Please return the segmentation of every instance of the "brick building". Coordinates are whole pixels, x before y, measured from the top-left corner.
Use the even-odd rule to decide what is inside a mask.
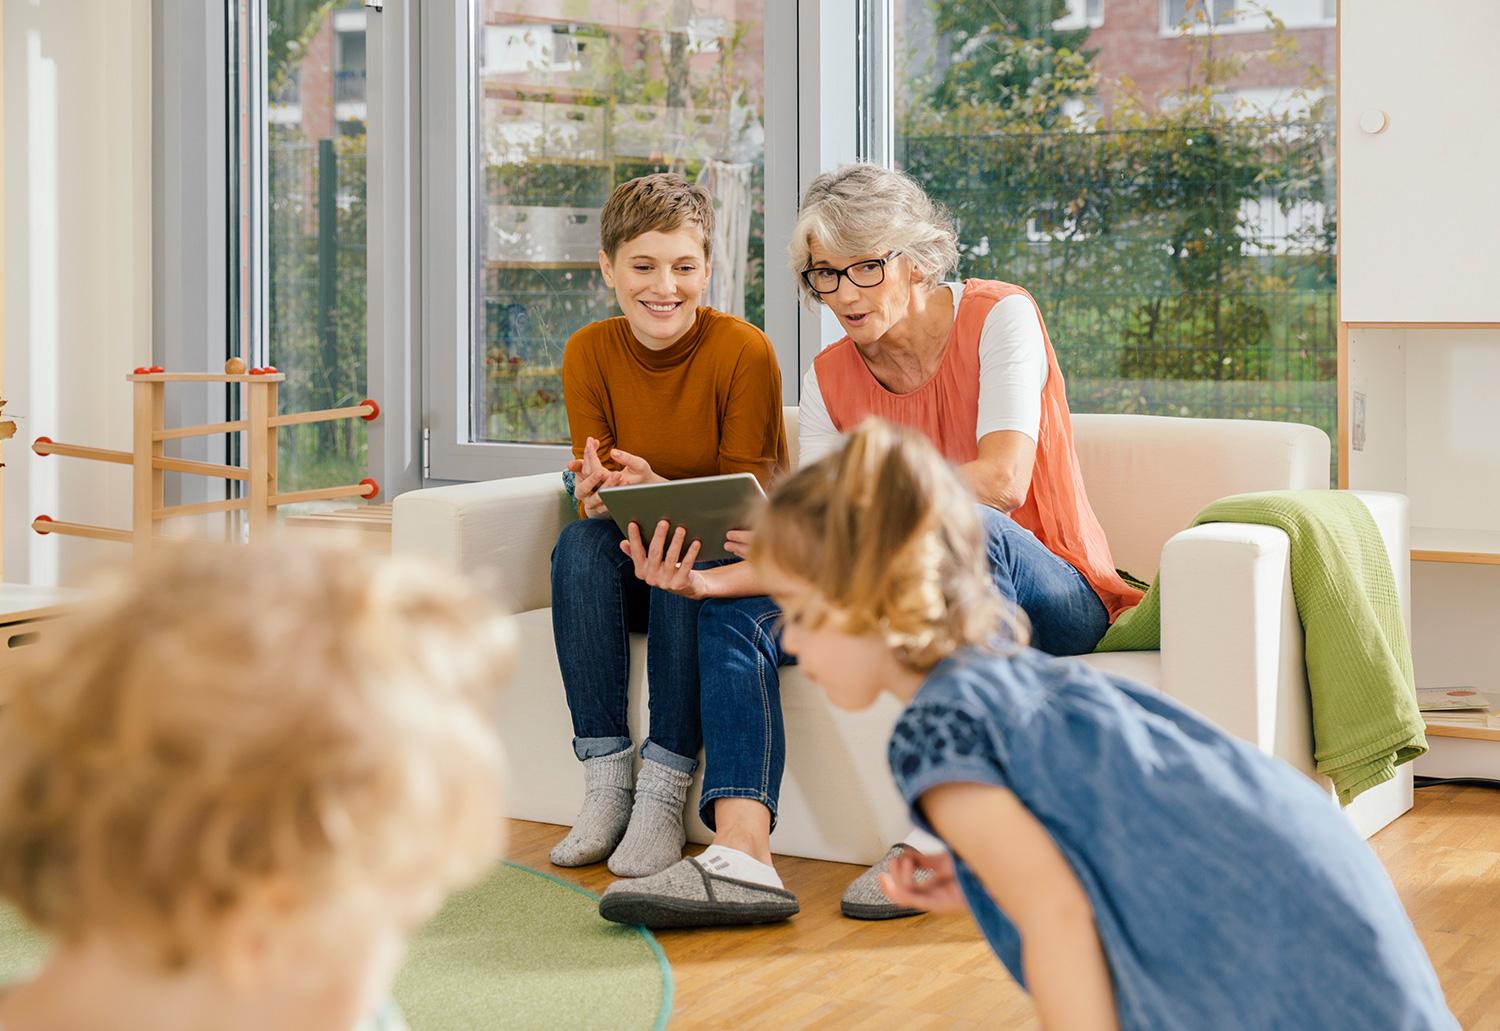
[[[1071,0],[1074,10],[1063,24],[1075,22],[1090,25],[1087,47],[1099,50],[1093,62],[1106,84],[1130,81],[1144,98],[1154,101],[1202,76],[1196,36],[1213,26],[1212,46],[1238,52],[1267,50],[1273,41],[1266,18],[1241,0],[1203,0],[1193,8],[1203,13],[1204,22],[1189,15],[1186,0]],[[1333,0],[1267,0],[1263,5],[1279,17],[1297,44],[1302,64],[1277,67],[1265,60],[1250,60],[1241,76],[1228,87],[1229,96],[1243,101],[1252,108],[1274,114],[1300,107],[1289,95],[1304,82],[1306,66],[1313,65],[1332,73],[1336,65],[1336,36]],[[1114,100],[1108,85],[1099,99],[1102,113],[1108,115]]]

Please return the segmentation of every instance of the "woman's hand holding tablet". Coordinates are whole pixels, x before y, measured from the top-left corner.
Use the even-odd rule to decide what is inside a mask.
[[[764,496],[758,481],[749,472],[625,486],[600,487],[601,498],[627,539],[621,549],[636,558],[629,548],[632,523],[636,525],[641,548],[636,570],[639,576],[642,562],[649,560],[650,545],[656,538],[659,522],[668,524],[662,530],[661,561],[672,553],[673,563],[691,566],[694,562],[742,557],[748,545],[748,517],[753,504]],[[680,541],[674,553],[672,549],[680,534]]]

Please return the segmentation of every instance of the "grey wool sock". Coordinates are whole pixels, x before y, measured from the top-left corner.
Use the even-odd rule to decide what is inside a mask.
[[[691,775],[650,759],[644,759],[636,788],[635,803],[624,838],[611,856],[608,865],[611,872],[622,877],[643,877],[659,873],[681,860],[686,838],[683,822],[683,811]]]
[[[580,813],[571,832],[551,850],[549,858],[555,866],[576,867],[599,862],[612,854],[624,833],[631,817],[633,794],[633,762],[635,749],[633,745],[619,752],[584,760],[586,794]]]

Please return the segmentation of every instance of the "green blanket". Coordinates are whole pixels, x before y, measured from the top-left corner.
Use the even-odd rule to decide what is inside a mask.
[[[1424,725],[1417,708],[1410,651],[1386,548],[1368,508],[1357,497],[1341,491],[1307,490],[1234,495],[1208,505],[1192,523],[1237,522],[1276,526],[1289,534],[1292,588],[1303,627],[1317,769],[1332,779],[1342,804],[1394,776],[1394,768],[1426,752]],[[1160,648],[1160,575],[1137,607],[1119,615],[1096,651],[1148,650]]]

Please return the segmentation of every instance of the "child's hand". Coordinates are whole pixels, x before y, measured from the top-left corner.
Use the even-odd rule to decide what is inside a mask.
[[[897,905],[938,913],[967,912],[967,903],[957,880],[953,856],[947,852],[929,856],[909,848],[891,860],[887,873],[881,875],[879,882],[882,892]],[[929,875],[919,881],[916,876],[919,870],[927,871]]]

